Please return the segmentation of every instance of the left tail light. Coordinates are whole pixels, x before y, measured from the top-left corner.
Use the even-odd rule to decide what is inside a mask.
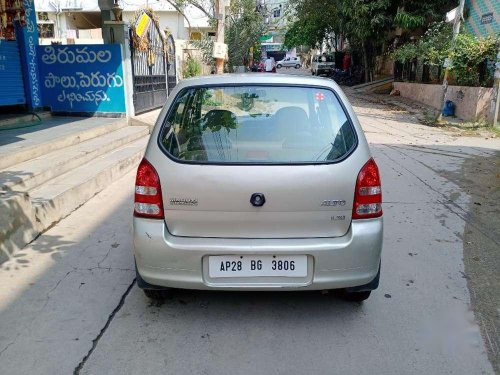
[[[160,181],[158,174],[154,167],[144,158],[139,165],[136,176],[134,206],[134,216],[139,217],[160,219],[164,219],[164,214],[162,196]]]

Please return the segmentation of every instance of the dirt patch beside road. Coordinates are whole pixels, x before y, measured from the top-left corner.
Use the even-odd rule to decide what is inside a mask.
[[[454,173],[445,173],[447,178],[458,184],[471,198],[467,221],[464,231],[464,252],[465,276],[470,291],[472,306],[488,350],[488,355],[496,373],[500,375],[500,151],[491,157],[475,157],[467,159],[462,166],[461,170]]]
[[[490,142],[498,136],[490,129],[469,129],[460,124],[453,127],[426,121],[435,118],[428,108],[402,98],[356,92],[350,88],[345,90],[370,136],[371,142],[375,144],[388,143],[415,151],[419,149],[428,153],[436,153],[436,160],[429,159],[421,164],[458,186],[456,194],[449,194],[450,204],[460,211],[459,217],[466,221],[462,238],[464,270],[463,276],[466,280],[469,291],[472,309],[481,331],[489,359],[496,373],[500,375],[500,162],[499,142]],[[468,194],[470,200],[466,203],[457,201],[463,196],[458,190]],[[454,161],[450,159],[439,159],[444,163],[441,168],[438,157],[453,156]],[[451,166],[459,165],[458,169]]]
[[[440,128],[449,132],[461,136],[495,138],[500,136],[500,131],[483,121],[478,121],[474,122],[461,120],[454,117],[445,118],[438,122],[436,118],[438,111],[433,108],[407,98],[397,96],[395,97],[383,94],[357,92],[349,88],[342,87],[354,104],[358,100],[364,101],[372,104],[374,108],[378,108],[390,111],[392,114],[397,113],[407,116],[408,121],[413,121],[426,126],[436,128]]]

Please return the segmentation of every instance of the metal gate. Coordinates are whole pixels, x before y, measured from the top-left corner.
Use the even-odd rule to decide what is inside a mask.
[[[138,38],[134,30],[131,30],[131,50],[132,64],[133,86],[133,97],[135,112],[137,114],[161,107],[165,102],[168,96],[165,45],[164,40],[159,30],[152,17],[148,14],[151,20],[143,34],[142,38]],[[134,46],[134,39],[141,42]]]
[[[167,76],[168,88],[169,94],[176,85],[177,83],[176,68],[176,56],[175,43],[172,35],[169,35],[166,40],[167,60]]]

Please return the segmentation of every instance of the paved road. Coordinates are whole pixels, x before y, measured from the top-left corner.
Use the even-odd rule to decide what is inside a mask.
[[[280,74],[300,75],[310,75],[310,71],[307,69],[302,69],[304,68],[298,69],[296,69],[291,67],[289,68],[283,68],[277,69],[277,73]]]
[[[151,304],[134,284],[131,231],[133,173],[125,176],[44,234],[17,255],[16,260],[2,265],[0,271],[0,372],[5,375],[20,374],[274,374],[493,374],[486,348],[472,311],[463,260],[463,240],[472,198],[449,175],[460,172],[465,161],[477,158],[492,161],[500,147],[498,139],[472,137],[419,125],[412,114],[354,96],[354,104],[381,170],[384,187],[385,233],[381,285],[368,301],[361,305],[344,302],[334,296],[317,293],[234,293],[179,292],[162,305]]]

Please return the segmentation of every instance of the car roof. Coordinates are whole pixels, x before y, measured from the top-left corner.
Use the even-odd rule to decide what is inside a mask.
[[[263,84],[278,85],[320,86],[340,91],[338,86],[332,79],[309,76],[285,74],[273,74],[251,73],[244,73],[242,74],[230,74],[201,76],[184,79],[180,81],[176,88],[181,89],[186,87],[212,85],[235,85],[239,84],[244,85],[249,85],[254,84],[261,85]]]

